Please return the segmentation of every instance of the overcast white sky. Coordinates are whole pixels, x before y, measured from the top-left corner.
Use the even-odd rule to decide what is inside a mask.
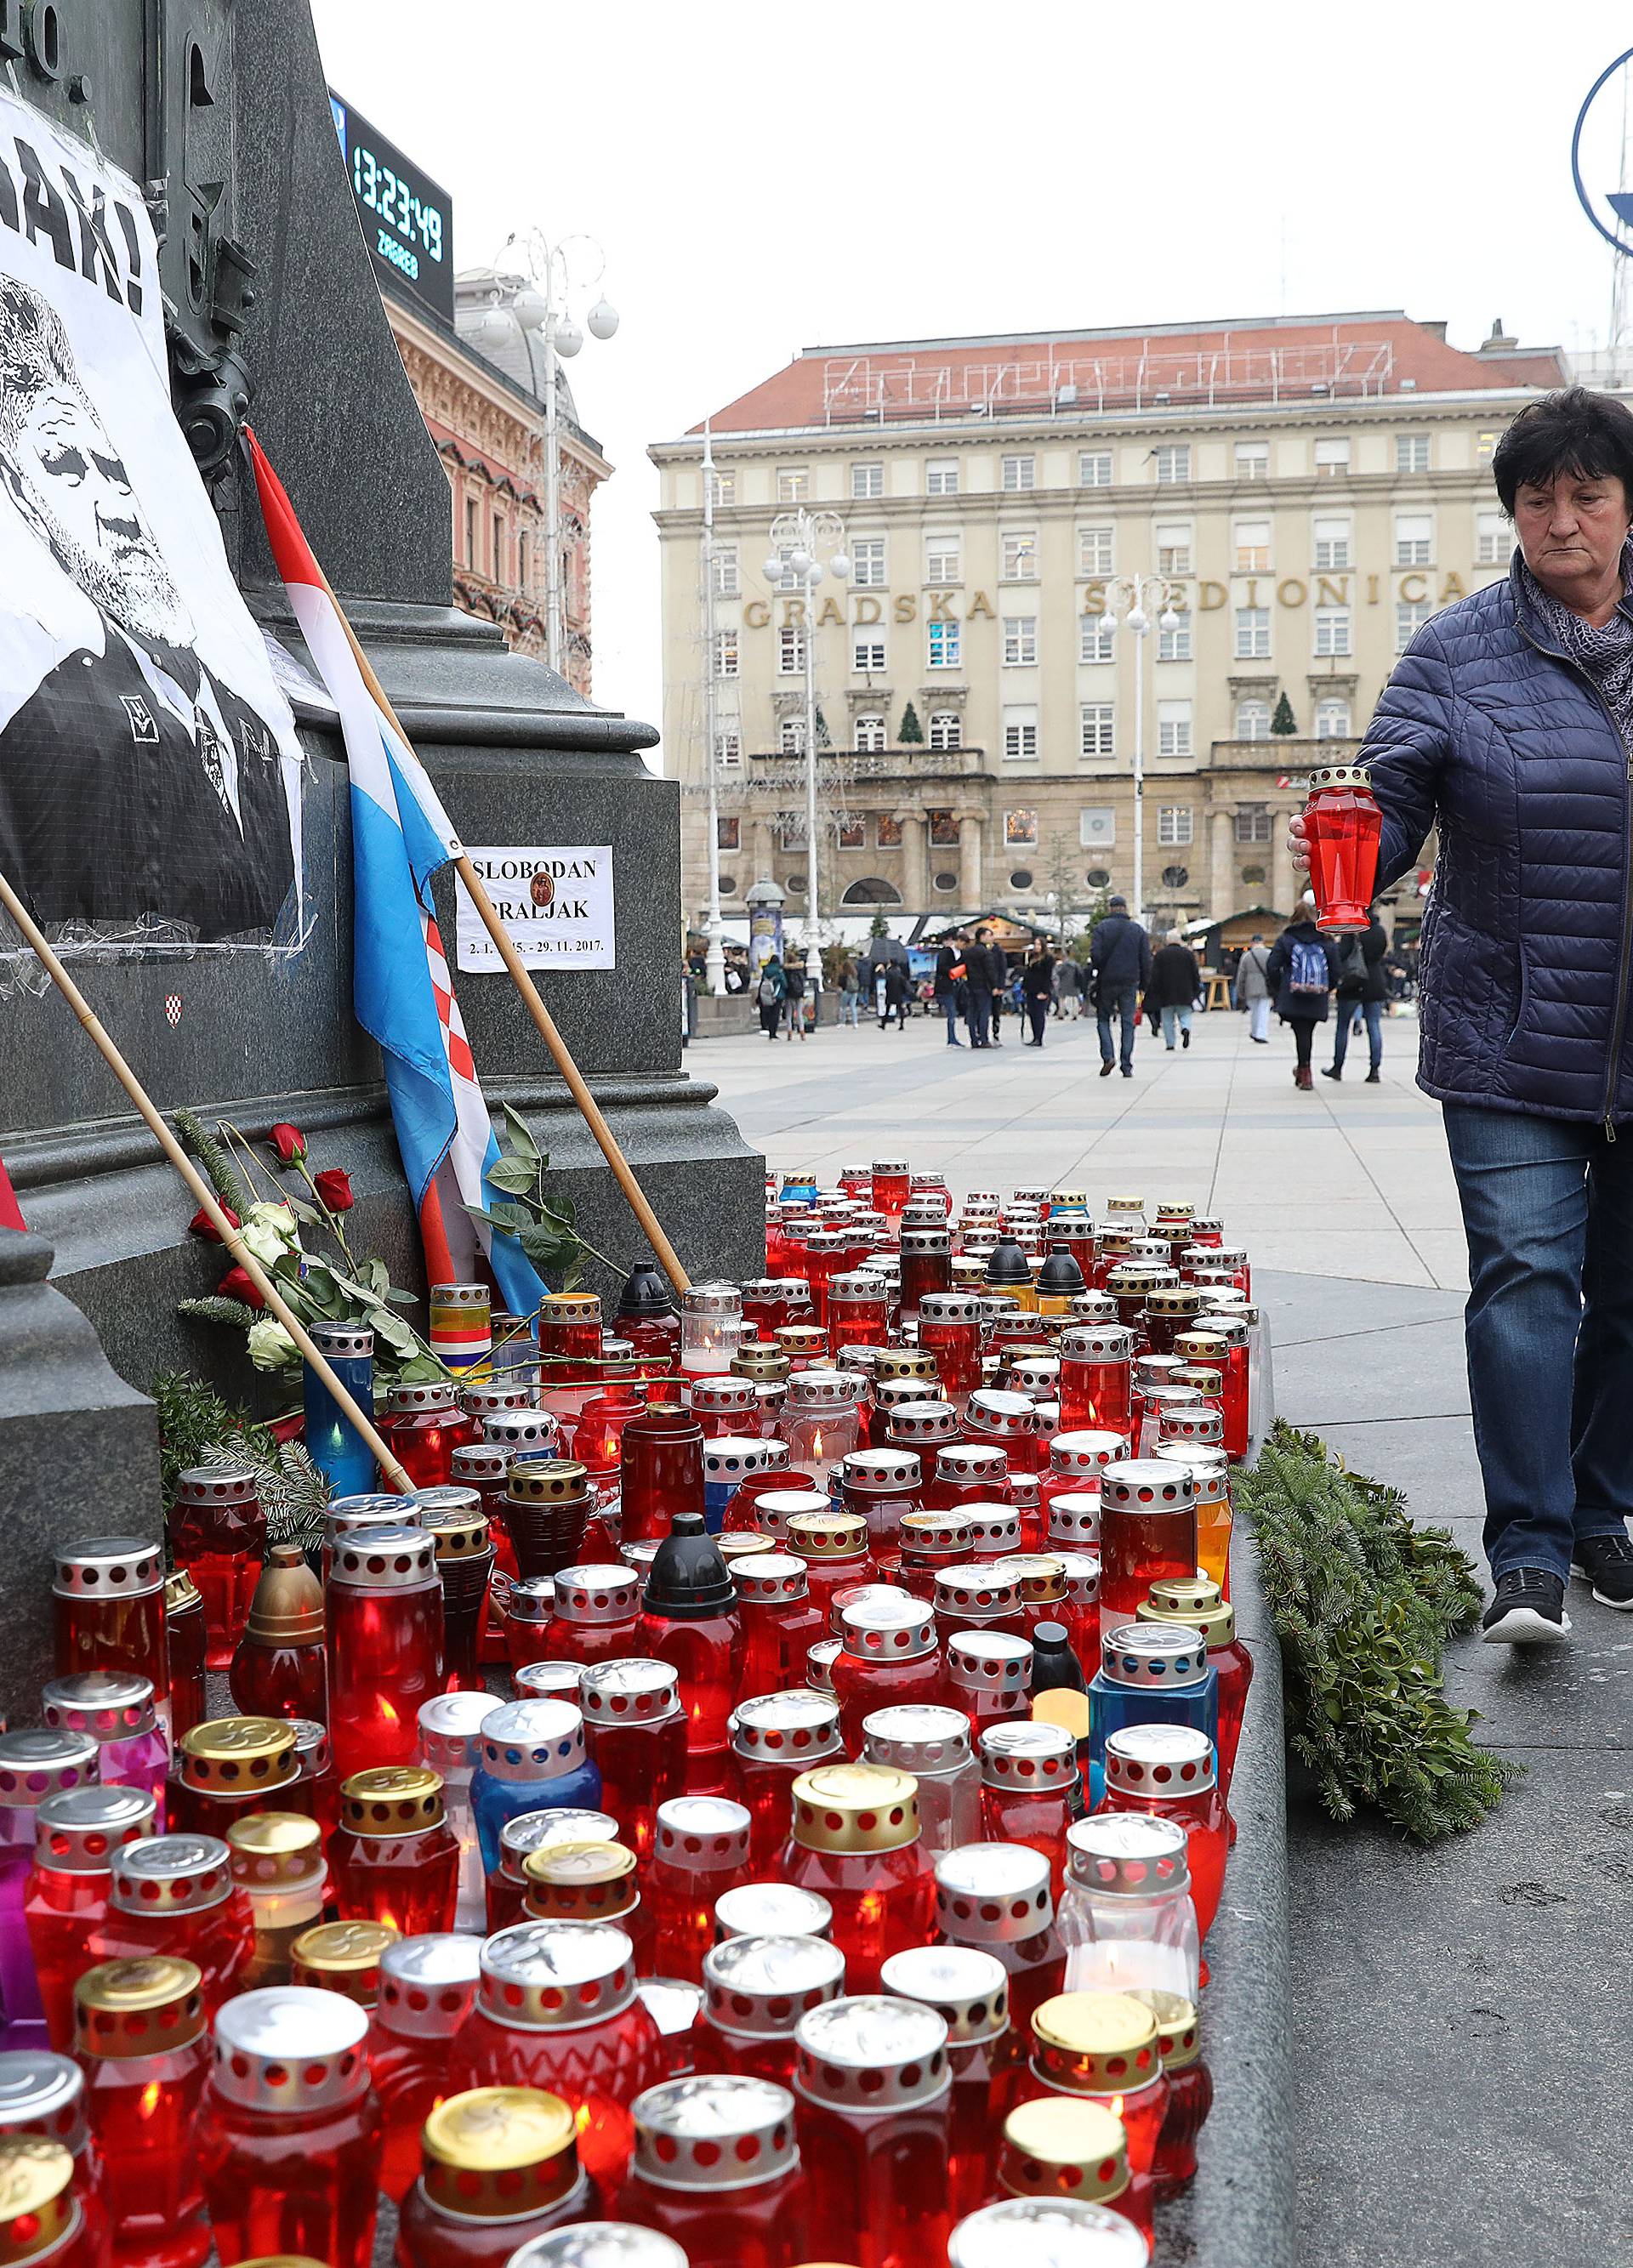
[[[1327,11],[1303,4],[1109,6],[1032,0],[876,0],[873,8],[602,0],[576,9],[514,0],[313,0],[330,83],[453,194],[456,265],[491,261],[512,229],[592,232],[606,247],[606,290],[624,320],[610,345],[588,342],[571,372],[580,416],[617,468],[593,512],[595,687],[598,701],[657,723],[661,684],[652,440],[675,437],[811,343],[1393,307],[1449,321],[1452,342],[1474,347],[1497,315],[1526,342],[1602,343],[1609,314],[1611,258],[1578,206],[1569,170],[1571,126],[1588,86],[1633,37],[1626,7],[1357,0]]]

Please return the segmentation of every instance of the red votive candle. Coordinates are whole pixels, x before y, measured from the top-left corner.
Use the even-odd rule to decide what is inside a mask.
[[[617,1821],[620,1838],[643,1863],[653,1847],[659,1807],[683,1792],[687,1761],[687,1719],[680,1703],[678,1675],[671,1662],[630,1657],[596,1663],[584,1670],[578,1690],[588,1756],[602,1775],[602,1802]]]
[[[926,1941],[934,1909],[935,1881],[930,1858],[920,1843],[917,1784],[912,1774],[884,1765],[838,1763],[816,1766],[796,1779],[792,1793],[792,1830],[780,1871],[789,1882],[825,1897],[832,1911],[831,1940],[845,1956],[846,1981],[868,1992],[877,1987],[882,1963],[891,1954]]]
[[[329,1841],[329,1858],[336,1913],[342,1919],[386,1922],[406,1938],[454,1927],[461,1853],[458,1838],[446,1818],[441,1777],[423,1765],[366,1769],[343,1782],[341,1820]]]
[[[1327,933],[1363,933],[1368,927],[1370,905],[1375,890],[1381,831],[1381,813],[1371,789],[1369,769],[1360,765],[1337,764],[1314,768],[1310,776],[1310,796],[1304,814],[1311,880],[1316,901],[1318,927]]]
[[[114,2268],[199,2268],[211,2246],[195,2148],[195,2136],[211,2061],[199,1969],[188,1960],[155,1956],[100,1963],[80,1976],[75,1987],[76,2053],[86,2080],[85,2107],[101,2168],[100,2192],[111,2225]]]
[[[812,2205],[811,2243],[820,2258],[877,2263],[877,2268],[913,2268],[944,2258],[950,2221],[948,2162],[951,2079],[947,2024],[936,2011],[907,1999],[864,1994],[831,2000],[801,2016],[794,2083],[798,2131]]]
[[[265,1519],[254,1472],[248,1467],[198,1468],[179,1473],[169,1521],[174,1560],[189,1572],[205,1603],[208,1668],[225,1670],[232,1660],[258,1578],[265,1545]]]
[[[442,1592],[432,1536],[416,1528],[377,1528],[356,1538],[343,1538],[335,1547],[326,1600],[330,1727],[336,1768],[343,1781],[356,1771],[412,1763],[417,1745],[418,1707],[444,1686]]]
[[[1193,1577],[1198,1569],[1195,1483],[1188,1471],[1171,1462],[1151,1459],[1127,1461],[1104,1468],[1101,1486],[1101,1608],[1103,1622],[1133,1619],[1153,1583],[1169,1577]]]
[[[471,1935],[440,1932],[388,1945],[381,1955],[379,1999],[371,2022],[368,2048],[372,2080],[384,2123],[381,2188],[393,2201],[400,2204],[419,2174],[421,2128],[447,2092],[446,2073],[449,2045],[474,2002],[479,1968],[479,1939]]]

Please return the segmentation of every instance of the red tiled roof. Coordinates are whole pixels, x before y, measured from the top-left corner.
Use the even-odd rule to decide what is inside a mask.
[[[814,347],[715,414],[710,422],[717,433],[965,418],[982,404],[994,416],[1046,415],[1053,402],[1083,415],[1105,410],[1351,398],[1565,384],[1569,379],[1557,349],[1533,349],[1473,353],[1452,346],[1430,328],[1397,312],[1280,322],[1226,322],[1187,328]]]

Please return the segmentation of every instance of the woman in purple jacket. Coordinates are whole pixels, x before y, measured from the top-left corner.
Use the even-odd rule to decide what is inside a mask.
[[[1440,1101],[1470,1253],[1466,1335],[1474,1432],[1487,1498],[1484,1543],[1496,1587],[1482,1628],[1488,1640],[1529,1643],[1566,1637],[1566,1580],[1579,1574],[1603,1605],[1633,1609],[1633,1553],[1623,1515],[1633,1505],[1633,413],[1614,398],[1575,387],[1531,402],[1509,426],[1492,459],[1496,487],[1518,540],[1508,577],[1437,614],[1414,637],[1378,703],[1362,750],[1383,815],[1380,888],[1415,865],[1431,825],[1439,828],[1439,856],[1422,937],[1419,1086]],[[1303,820],[1293,821],[1295,857],[1304,858]]]

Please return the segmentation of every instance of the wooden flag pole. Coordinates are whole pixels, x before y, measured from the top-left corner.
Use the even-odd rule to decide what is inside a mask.
[[[455,866],[532,1020],[676,1292],[684,1292],[691,1281],[672,1247],[553,1020],[468,854],[461,850]],[[322,582],[369,691],[407,748],[412,746],[326,577]]]
[[[44,967],[171,1162],[193,1193],[225,1245],[256,1286],[271,1314],[280,1322],[324,1384],[341,1411],[372,1451],[386,1480],[402,1493],[412,1494],[414,1483],[313,1341],[307,1330],[225,1213],[211,1186],[180,1143],[4,874],[0,874],[0,902]]]

